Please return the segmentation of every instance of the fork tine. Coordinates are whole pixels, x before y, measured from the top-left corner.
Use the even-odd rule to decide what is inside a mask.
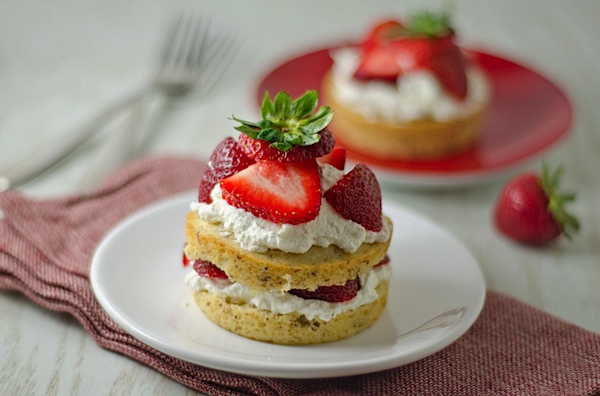
[[[187,65],[191,67],[196,69],[201,63],[203,56],[205,53],[205,47],[206,47],[209,35],[209,22],[204,22],[201,17],[197,23],[195,23],[195,27],[190,44],[190,48],[186,61]]]
[[[193,16],[188,16],[184,21],[185,23],[183,27],[179,38],[179,42],[174,55],[173,60],[173,65],[185,65],[187,61],[187,58],[192,51],[195,32],[197,24],[194,21]]]
[[[201,66],[202,72],[202,89],[207,91],[216,83],[225,71],[236,54],[241,43],[236,40],[229,39],[228,37],[216,37],[210,44],[210,48],[207,49],[206,60]]]
[[[194,88],[206,90],[215,83],[225,70],[221,65],[226,65],[234,53],[233,48],[234,42],[228,39],[228,35],[212,34],[209,22],[205,17],[196,18],[188,13],[178,18],[165,45],[160,67],[157,76],[157,84],[174,96]]]
[[[177,20],[172,29],[169,39],[165,41],[163,53],[161,60],[161,71],[176,69],[178,67],[183,68],[194,50],[196,31],[200,24],[195,22],[193,16],[185,15],[181,15]]]
[[[160,60],[161,67],[165,67],[165,65],[171,63],[177,53],[180,46],[180,42],[185,23],[185,16],[181,14],[177,19],[173,25],[171,26],[168,38],[164,41],[162,50]]]

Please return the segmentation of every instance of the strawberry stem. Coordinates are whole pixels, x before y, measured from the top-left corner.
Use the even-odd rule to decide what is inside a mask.
[[[406,28],[407,34],[411,36],[424,36],[432,38],[436,38],[446,36],[453,33],[451,21],[450,11],[442,11],[438,13],[429,11],[425,11],[412,15]]]
[[[575,200],[576,195],[572,193],[559,191],[560,182],[564,170],[562,166],[558,166],[554,173],[544,162],[542,165],[542,175],[539,181],[540,185],[544,192],[548,200],[548,209],[566,237],[570,240],[572,239],[572,234],[578,232],[580,225],[578,219],[565,210],[566,204]]]

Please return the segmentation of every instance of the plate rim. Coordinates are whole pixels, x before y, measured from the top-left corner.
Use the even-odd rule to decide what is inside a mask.
[[[503,161],[503,163],[481,168],[459,169],[454,170],[397,168],[385,166],[378,163],[369,161],[368,157],[360,153],[354,158],[349,154],[349,160],[357,163],[363,161],[369,165],[383,182],[402,186],[421,187],[447,187],[466,186],[496,179],[507,173],[520,167],[554,148],[570,134],[573,124],[574,114],[573,105],[564,89],[545,75],[531,67],[515,60],[511,57],[493,52],[477,47],[462,47],[465,52],[475,56],[481,56],[508,63],[536,76],[552,87],[558,98],[563,104],[567,116],[563,130],[552,140],[546,142],[518,157]],[[357,43],[347,40],[325,46],[309,48],[280,60],[263,72],[253,91],[253,105],[259,107],[264,93],[261,88],[272,75],[280,69],[303,58],[315,55],[346,46],[353,46]],[[463,158],[462,154],[455,158]]]
[[[98,259],[100,251],[130,225],[156,212],[189,203],[193,196],[191,192],[183,192],[154,202],[141,208],[124,218],[109,230],[98,245],[93,257],[90,272],[90,280],[95,297],[107,314],[130,335],[159,351],[188,362],[219,370],[241,374],[278,378],[326,378],[365,374],[401,366],[421,359],[436,353],[456,341],[470,328],[479,316],[485,302],[486,288],[484,277],[479,264],[465,245],[445,229],[427,218],[396,203],[384,202],[384,209],[402,211],[435,228],[471,258],[470,268],[478,279],[478,300],[473,302],[470,311],[460,322],[458,326],[450,326],[448,332],[453,329],[451,336],[437,337],[429,341],[435,343],[435,348],[418,348],[405,355],[401,363],[397,363],[398,358],[394,356],[382,360],[381,356],[364,358],[353,362],[345,362],[341,367],[339,361],[312,363],[305,362],[300,364],[280,363],[257,365],[256,360],[225,359],[204,354],[199,361],[198,354],[186,349],[174,351],[175,346],[165,345],[165,340],[148,329],[139,329],[128,318],[130,314],[121,312],[106,293],[99,278],[100,265]],[[286,346],[264,343],[265,346],[279,348],[301,348],[304,346]],[[230,335],[226,330],[217,328],[225,334]],[[317,349],[319,344],[308,347]],[[186,287],[182,281],[182,291]]]

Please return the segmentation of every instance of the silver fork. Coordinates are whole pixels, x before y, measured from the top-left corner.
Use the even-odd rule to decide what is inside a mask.
[[[73,157],[81,148],[89,145],[100,129],[124,111],[142,102],[147,95],[158,91],[169,98],[180,97],[189,93],[193,90],[200,92],[207,92],[220,77],[235,54],[235,41],[223,34],[211,36],[209,23],[189,16],[181,16],[171,29],[165,42],[159,62],[159,67],[152,81],[138,92],[108,108],[97,117],[72,134],[29,155],[0,174],[0,192],[22,185],[50,172]],[[148,137],[141,136],[142,140]]]

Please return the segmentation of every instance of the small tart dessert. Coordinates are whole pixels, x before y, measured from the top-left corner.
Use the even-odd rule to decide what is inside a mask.
[[[323,80],[322,90],[324,100],[337,114],[330,127],[339,142],[353,151],[383,160],[431,160],[447,158],[472,148],[480,135],[482,123],[490,102],[490,87],[484,72],[475,64],[469,60],[455,42],[455,33],[446,14],[423,13],[415,16],[405,24],[398,21],[387,21],[376,25],[359,46],[346,47],[332,51],[333,64]]]

